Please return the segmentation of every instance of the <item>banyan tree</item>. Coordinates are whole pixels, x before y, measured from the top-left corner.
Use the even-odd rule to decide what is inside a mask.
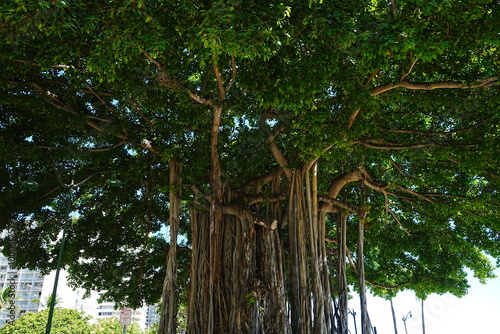
[[[477,0],[459,1],[200,1],[196,0],[58,1],[5,1],[0,9],[1,52],[0,94],[1,228],[10,231],[3,241],[4,253],[16,253],[16,264],[48,270],[55,269],[61,230],[71,212],[63,261],[72,285],[105,292],[103,297],[125,307],[161,303],[159,334],[175,333],[182,327],[189,333],[348,333],[348,293],[359,293],[362,333],[373,333],[365,296],[369,292],[389,298],[404,289],[414,290],[421,299],[429,294],[451,292],[461,297],[468,290],[466,267],[482,280],[492,277],[494,267],[486,255],[500,260],[498,211],[499,169],[499,5],[498,1]],[[114,174],[123,184],[110,188],[104,181]],[[31,177],[40,187],[24,189],[20,182]]]

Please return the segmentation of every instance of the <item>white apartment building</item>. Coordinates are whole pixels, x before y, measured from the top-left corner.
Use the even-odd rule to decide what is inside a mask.
[[[151,329],[154,324],[159,322],[159,318],[158,309],[156,306],[146,306],[145,308],[146,316],[145,325],[146,329]]]
[[[17,318],[28,312],[39,312],[45,308],[45,304],[53,290],[55,275],[55,271],[44,277],[39,272],[26,269],[21,269],[17,270],[9,267],[8,258],[0,254],[0,292],[13,283],[16,295],[15,303],[18,307],[18,312],[15,317]],[[104,318],[115,317],[120,318],[120,310],[115,308],[114,303],[106,301],[99,303],[98,301],[101,294],[97,292],[92,292],[89,298],[83,298],[84,294],[84,289],[73,289],[67,286],[67,272],[61,270],[56,294],[59,301],[58,306],[60,307],[79,310],[83,311],[86,315],[91,316],[94,322]],[[132,317],[132,321],[138,323],[142,329],[149,328],[158,318],[154,307],[146,306],[133,312]],[[9,316],[9,310],[5,309],[0,312],[0,329],[7,321],[12,320]],[[15,276],[15,280],[11,279]]]
[[[17,305],[19,309],[15,316],[16,318],[28,312],[38,312],[43,289],[44,289],[44,278],[39,271],[34,271],[27,269],[14,269],[9,266],[7,257],[0,256],[0,291],[4,291],[8,286],[12,286],[14,289],[16,294],[15,305]],[[12,320],[8,308],[7,304],[4,309],[0,313],[0,327],[4,325],[7,321]]]
[[[58,306],[65,308],[74,309],[83,311],[86,315],[91,316],[94,323],[101,319],[112,317],[120,318],[120,309],[115,309],[115,303],[108,301],[98,302],[103,293],[92,291],[89,297],[84,299],[85,289],[74,289],[70,288],[67,283],[67,272],[62,270],[61,271],[57,291],[57,295],[61,302]],[[132,318],[132,322],[137,322],[142,329],[147,328],[146,324],[147,308],[146,306],[133,311]],[[52,273],[45,277],[45,284],[47,288],[42,291],[42,300],[44,300],[52,293],[55,276],[55,272],[50,272]]]

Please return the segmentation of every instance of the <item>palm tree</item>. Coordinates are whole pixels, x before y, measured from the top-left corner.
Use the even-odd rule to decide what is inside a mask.
[[[15,297],[13,299],[12,295],[16,293],[14,292],[13,294],[13,287],[9,285],[8,287],[4,289],[0,295],[0,310],[4,310],[5,306],[11,304],[9,305],[14,305],[14,310],[16,314],[19,313],[19,306],[14,303]]]
[[[52,292],[45,300],[45,302],[43,302],[39,299],[33,299],[33,303],[39,303],[39,304],[43,309],[47,309],[50,305],[52,301]],[[56,306],[62,303],[62,298],[56,295],[55,302],[54,306],[55,305]]]

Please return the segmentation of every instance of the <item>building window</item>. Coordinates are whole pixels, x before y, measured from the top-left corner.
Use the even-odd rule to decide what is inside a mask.
[[[99,312],[98,315],[101,316],[112,316],[113,314],[113,312]]]

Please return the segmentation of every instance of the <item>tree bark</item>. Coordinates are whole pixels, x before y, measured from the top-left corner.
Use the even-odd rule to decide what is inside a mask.
[[[170,228],[170,244],[167,257],[166,274],[163,287],[161,313],[158,334],[176,334],[177,302],[177,239],[179,226],[180,208],[180,184],[179,175],[181,166],[176,160],[170,160],[170,210],[169,214]]]

